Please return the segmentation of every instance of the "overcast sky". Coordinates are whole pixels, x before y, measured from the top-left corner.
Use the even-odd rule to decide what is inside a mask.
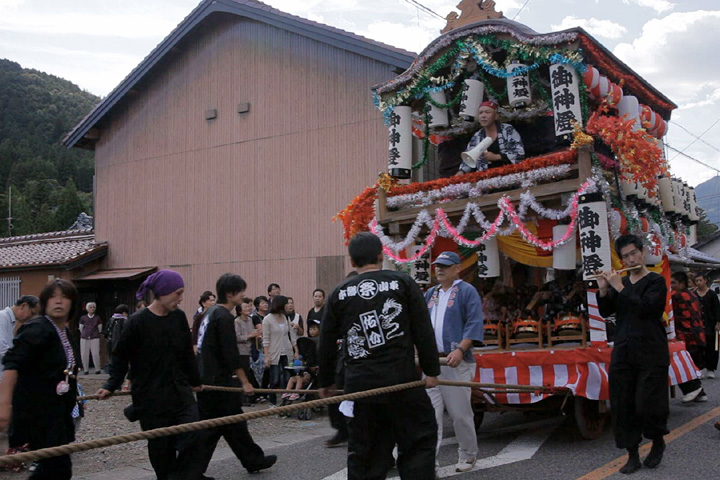
[[[525,0],[496,0],[497,7],[508,18],[515,19],[542,33],[578,26],[585,29],[679,106],[673,113],[668,136],[668,144],[720,170],[720,22],[720,0],[529,0],[520,12]],[[200,0],[0,0],[0,58],[9,58],[27,68],[33,68],[62,77],[97,95],[105,96],[198,4]],[[413,51],[418,52],[437,36],[445,21],[419,9],[408,0],[266,0],[268,4],[285,11]],[[716,171],[671,153],[671,169],[694,185],[716,175]],[[444,18],[460,0],[418,0]],[[701,140],[694,138],[704,133]]]

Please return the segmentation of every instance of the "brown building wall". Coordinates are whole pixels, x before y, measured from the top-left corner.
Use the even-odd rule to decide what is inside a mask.
[[[342,265],[343,261],[317,261],[318,257],[345,256],[341,227],[330,220],[386,167],[386,128],[378,111],[372,105],[370,87],[391,77],[391,66],[268,25],[236,17],[225,17],[191,35],[160,71],[151,75],[128,103],[117,109],[96,147],[97,202],[96,207],[96,238],[111,243],[107,268],[153,265],[175,268],[185,276],[188,285],[185,309],[190,312],[203,289],[214,289],[215,278],[227,271],[241,273],[249,283],[248,295],[264,294],[268,282],[280,283],[284,293],[295,296],[300,311],[304,313],[310,306],[311,291],[318,285],[328,288],[344,275],[344,268],[336,267],[332,279],[316,277],[316,271],[329,271],[327,265]],[[250,102],[250,113],[237,114],[237,103]],[[217,118],[206,121],[204,111],[217,108]]]

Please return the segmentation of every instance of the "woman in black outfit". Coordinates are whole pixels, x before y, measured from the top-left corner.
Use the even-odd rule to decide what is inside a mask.
[[[46,286],[40,295],[41,315],[29,321],[20,328],[11,349],[7,353],[3,361],[5,367],[0,384],[0,429],[5,430],[10,423],[9,439],[11,445],[28,443],[31,450],[47,448],[67,444],[75,440],[75,434],[72,412],[77,394],[76,374],[78,369],[75,359],[80,357],[77,346],[70,338],[68,322],[77,312],[77,291],[72,283],[59,279]],[[64,455],[38,461],[38,467],[28,478],[62,480],[73,478],[70,455]]]

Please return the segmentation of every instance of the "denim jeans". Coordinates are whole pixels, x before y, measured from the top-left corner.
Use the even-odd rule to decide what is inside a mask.
[[[290,378],[290,371],[284,367],[288,367],[288,357],[284,355],[281,355],[278,364],[270,366],[270,389],[285,389]],[[269,400],[272,404],[276,404],[277,399],[275,394],[270,394]]]

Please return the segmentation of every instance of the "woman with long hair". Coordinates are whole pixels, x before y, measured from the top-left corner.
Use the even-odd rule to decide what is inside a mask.
[[[290,357],[297,360],[298,356],[296,341],[298,336],[285,315],[288,301],[287,297],[280,295],[275,295],[271,302],[270,312],[263,320],[263,346],[266,366],[270,371],[270,388],[283,388],[287,383],[290,377],[290,372],[286,368],[289,364]],[[271,404],[276,404],[276,394],[270,394],[270,400]]]
[[[66,280],[58,279],[47,285],[40,294],[41,315],[25,323],[19,330],[12,347],[3,360],[5,367],[0,384],[0,430],[6,430],[12,416],[12,427],[9,437],[10,446],[21,446],[27,444],[31,450],[46,448],[67,444],[75,440],[75,431],[72,414],[78,394],[76,376],[78,372],[78,347],[72,342],[68,324],[77,312],[78,293],[74,285]],[[72,478],[72,466],[69,454],[40,460],[29,478],[63,480]]]

